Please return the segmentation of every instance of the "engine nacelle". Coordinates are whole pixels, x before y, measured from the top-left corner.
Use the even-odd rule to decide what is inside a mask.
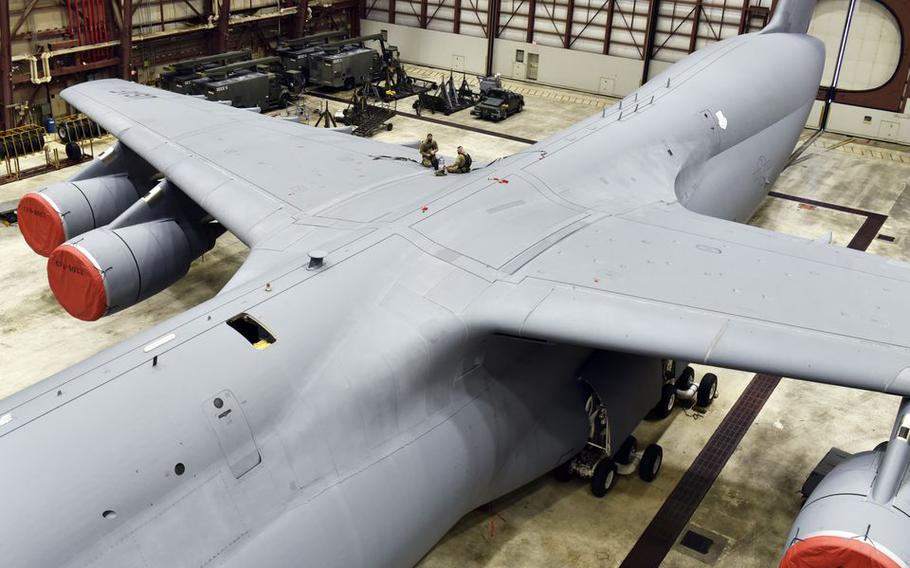
[[[166,218],[118,228],[104,227],[92,230],[57,247],[49,257],[47,267],[49,285],[58,300],[68,313],[81,320],[91,321],[129,307],[167,288],[186,274],[192,261],[211,249],[222,229],[218,225],[187,222]]]
[[[127,147],[117,142],[81,169],[67,181],[53,184],[39,191],[26,194],[20,201],[17,209],[20,229],[27,243],[34,251],[46,257],[60,244],[90,230],[106,225],[116,218],[155,184],[156,169]]]
[[[907,442],[908,431],[904,428],[888,443],[871,452],[860,453],[840,463],[817,486],[799,514],[788,538],[786,552],[780,564],[781,568],[906,568],[910,563],[910,492],[910,484],[904,481],[910,456],[910,447]]]
[[[111,222],[138,199],[140,195],[130,178],[124,174],[118,174],[53,184],[37,192],[29,193],[22,197],[17,207],[20,230],[28,245],[38,254],[46,257],[58,246],[67,240]]]

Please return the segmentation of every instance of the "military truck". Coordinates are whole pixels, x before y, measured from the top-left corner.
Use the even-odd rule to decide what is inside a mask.
[[[275,52],[280,59],[287,75],[287,84],[292,91],[301,90],[309,84],[310,59],[314,56],[325,52],[325,45],[331,42],[338,42],[343,41],[348,37],[348,32],[344,30],[324,32],[294,39],[283,40]]]
[[[319,46],[310,46],[302,48],[281,47],[276,50],[277,55],[280,57],[286,71],[289,79],[294,84],[288,83],[292,90],[301,90],[310,83],[309,77],[310,73],[310,62],[313,57],[324,53],[324,49]]]
[[[345,48],[335,53],[323,53],[312,56],[309,61],[309,84],[326,87],[351,89],[356,86],[374,80],[382,67],[381,56],[374,50],[362,47]]]
[[[252,54],[250,49],[242,50],[194,58],[174,63],[166,67],[159,77],[159,81],[161,88],[175,92],[189,94],[185,90],[185,85],[189,82],[200,77],[203,71],[241,61],[251,60]]]
[[[471,112],[471,114],[486,120],[496,121],[497,122],[506,118],[523,110],[524,102],[523,96],[517,93],[508,90],[492,88],[487,91]]]
[[[205,95],[208,100],[217,101],[230,101],[232,106],[244,108],[257,107],[264,111],[287,107],[292,98],[286,86],[282,84],[280,76],[274,73],[268,73],[242,70],[223,79],[210,81],[206,86]]]
[[[397,48],[386,46],[386,33],[381,33],[328,43],[321,46],[323,52],[310,56],[308,84],[323,87],[351,89],[376,80],[384,75],[387,64],[397,57]],[[365,47],[365,42],[378,41],[380,45],[380,52]]]

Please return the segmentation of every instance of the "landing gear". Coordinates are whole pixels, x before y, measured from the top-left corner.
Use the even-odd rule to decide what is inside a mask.
[[[646,482],[651,482],[656,478],[662,466],[663,454],[662,447],[656,444],[651,444],[645,450],[642,455],[639,467],[639,477]]]
[[[674,384],[665,384],[662,388],[660,400],[651,413],[658,419],[662,419],[668,417],[672,411],[676,403],[678,390]]]
[[[614,461],[610,458],[605,456],[597,462],[594,467],[593,474],[590,481],[592,494],[598,498],[604,497],[613,487],[615,483],[617,474],[617,467]]]
[[[706,408],[710,406],[717,394],[717,376],[712,373],[707,373],[703,378],[697,389],[696,403],[697,407]]]
[[[633,463],[637,449],[637,439],[633,436],[630,435],[624,442],[614,456],[616,463],[622,465],[628,465]]]
[[[662,462],[662,450],[660,446],[651,443],[643,452],[638,452],[638,440],[630,434],[614,453],[610,447],[610,423],[606,408],[596,394],[592,394],[587,401],[585,409],[589,419],[589,439],[584,449],[573,458],[557,467],[554,471],[556,479],[561,482],[568,482],[575,476],[589,480],[591,493],[598,498],[606,496],[614,486],[619,475],[633,475],[638,468],[640,478],[649,482],[656,478]]]
[[[695,371],[690,367],[686,367],[675,382],[676,396],[677,400],[688,401],[694,401],[694,406],[701,408],[708,408],[717,396],[717,389],[718,379],[716,375],[712,373],[706,373],[702,378],[700,382],[695,382]]]
[[[691,367],[687,366],[676,380],[676,386],[677,390],[682,390],[684,391],[689,389],[695,381],[695,372]]]

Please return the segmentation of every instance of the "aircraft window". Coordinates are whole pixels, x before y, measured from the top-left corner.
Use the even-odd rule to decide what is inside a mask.
[[[235,330],[251,344],[255,349],[260,350],[266,349],[276,342],[275,337],[261,324],[248,314],[242,313],[228,320],[227,324]]]

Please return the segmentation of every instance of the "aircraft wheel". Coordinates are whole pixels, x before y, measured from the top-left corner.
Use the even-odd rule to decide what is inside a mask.
[[[693,384],[695,376],[695,371],[691,367],[687,366],[676,380],[676,388],[679,390],[688,390],[691,385]]]
[[[572,466],[573,458],[558,466],[554,471],[555,478],[560,482],[564,483],[570,481],[573,477]]]
[[[67,158],[73,161],[81,160],[82,156],[82,151],[78,144],[71,141],[66,143],[65,147],[65,151]]]
[[[615,483],[617,474],[617,468],[615,462],[608,457],[604,457],[595,465],[593,475],[591,479],[591,491],[594,496],[598,498],[604,497],[613,487]]]
[[[662,465],[663,453],[661,446],[654,444],[650,444],[644,451],[639,467],[639,475],[641,479],[647,482],[653,481],[658,475]]]
[[[668,417],[674,408],[676,401],[676,386],[673,384],[664,384],[660,401],[654,409],[653,413],[656,418],[661,419]]]
[[[717,393],[717,385],[718,379],[716,375],[712,373],[705,374],[700,383],[697,393],[697,406],[703,408],[709,407],[712,403]]]
[[[637,440],[635,437],[630,435],[626,439],[615,454],[614,459],[617,464],[626,465],[632,463],[635,454],[637,450]]]

